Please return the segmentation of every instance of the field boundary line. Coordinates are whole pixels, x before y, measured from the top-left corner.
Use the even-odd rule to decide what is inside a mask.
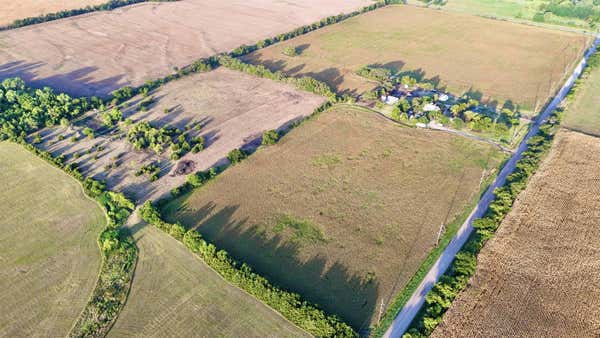
[[[408,328],[425,302],[425,295],[432,289],[434,285],[450,266],[456,255],[467,241],[474,229],[472,223],[474,219],[482,217],[489,205],[494,199],[494,189],[504,185],[507,177],[514,171],[516,163],[520,159],[522,154],[528,147],[527,141],[533,136],[537,135],[540,126],[558,106],[564,99],[576,80],[582,73],[588,59],[594,52],[600,41],[600,35],[587,51],[561,89],[552,100],[538,116],[516,151],[499,173],[494,182],[482,197],[469,217],[464,223],[424,278],[410,298],[404,305],[382,337],[400,337]]]

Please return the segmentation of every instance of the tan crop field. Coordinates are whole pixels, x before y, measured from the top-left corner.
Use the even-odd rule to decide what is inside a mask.
[[[512,211],[502,223],[497,234],[485,247],[479,255],[477,270],[466,290],[459,294],[432,337],[526,337],[594,337],[600,334],[600,250],[598,239],[600,232],[600,180],[598,174],[598,164],[600,160],[600,143],[598,138],[572,132],[560,131],[550,154],[532,179],[524,193],[519,197]]]
[[[500,101],[511,100],[527,109],[539,108],[562,83],[566,73],[570,72],[591,41],[587,36],[465,15],[453,12],[439,11],[411,6],[388,6],[319,30],[255,52],[243,57],[245,61],[264,64],[272,70],[281,70],[291,75],[308,75],[327,82],[340,91],[352,94],[359,94],[374,87],[375,83],[355,74],[363,65],[378,65],[402,72],[407,72],[438,81],[450,91],[458,94],[469,91],[486,98]],[[290,57],[281,53],[287,45],[298,48],[299,55]]]
[[[588,78],[582,81],[575,96],[574,101],[570,103],[563,124],[569,128],[586,133],[600,136],[600,68],[596,67],[591,70]]]
[[[270,308],[243,291],[229,284],[180,243],[166,234],[151,226],[140,224],[132,228],[139,251],[139,257],[131,290],[126,304],[115,324],[109,333],[108,337],[295,337],[310,337],[307,333],[295,326]]]
[[[136,97],[123,105],[124,118],[131,118],[134,124],[145,120],[158,127],[169,125],[183,130],[189,127],[189,135],[205,137],[205,149],[195,154],[190,152],[177,161],[171,161],[168,152],[157,154],[150,150],[135,150],[125,137],[128,127],[122,121],[116,130],[101,132],[92,140],[83,136],[82,131],[86,126],[101,131],[102,121],[99,112],[89,112],[85,118],[68,127],[57,127],[41,132],[43,142],[42,147],[57,155],[65,155],[70,163],[77,163],[84,174],[107,181],[108,187],[125,193],[138,200],[157,199],[169,194],[170,190],[183,184],[187,175],[175,173],[178,163],[192,162],[193,171],[205,170],[217,164],[223,164],[229,151],[260,139],[264,131],[285,127],[294,121],[309,115],[325,101],[324,97],[297,90],[291,86],[234,71],[222,67],[210,72],[192,75],[169,83],[150,95],[155,101],[145,112],[139,108],[140,97]],[[152,183],[146,176],[135,177],[135,173],[141,166],[159,162],[161,170],[160,178]],[[107,170],[106,165],[117,163],[118,167]],[[77,142],[70,141],[73,136],[79,137]]]
[[[87,303],[96,282],[101,262],[101,253],[97,243],[97,237],[105,225],[106,220],[102,210],[95,202],[87,198],[78,182],[17,145],[0,141],[0,184],[2,190],[0,200],[0,288],[0,337],[65,337]]]
[[[243,162],[229,169],[205,186],[168,204],[164,211],[168,221],[179,221],[189,228],[195,228],[208,240],[246,262],[281,287],[297,292],[310,301],[319,304],[330,313],[337,314],[357,329],[364,328],[376,319],[381,300],[386,302],[404,286],[434,245],[441,223],[449,224],[477,199],[481,181],[493,174],[502,155],[492,146],[445,134],[402,127],[374,113],[353,108],[338,107],[320,114],[294,129],[276,145],[261,149]]]
[[[108,0],[20,0],[16,1],[3,1],[0,7],[0,27],[12,23],[16,20],[31,17],[35,17],[65,10],[77,9],[100,4],[108,2]]]
[[[183,0],[169,3],[146,3],[124,7],[108,12],[99,12],[17,29],[0,33],[0,78],[18,76],[35,85],[48,85],[60,91],[78,95],[104,95],[125,85],[137,86],[147,81],[170,74],[174,68],[187,65],[200,58],[231,50],[243,44],[250,44],[319,20],[324,17],[350,11],[372,3],[368,0],[332,0],[324,2],[317,0],[300,0],[288,1],[266,0],[230,1],[212,0]]]

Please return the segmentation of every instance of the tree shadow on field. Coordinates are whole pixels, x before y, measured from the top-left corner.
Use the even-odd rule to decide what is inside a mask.
[[[368,280],[366,274],[355,273],[356,269],[351,269],[338,262],[333,262],[323,255],[310,255],[310,247],[321,244],[298,242],[267,229],[265,225],[251,225],[246,217],[238,213],[239,205],[218,206],[211,201],[198,208],[192,208],[184,201],[178,208],[177,221],[181,221],[188,229],[193,228],[200,232],[205,239],[219,248],[228,251],[235,259],[248,263],[255,271],[283,289],[300,294],[305,299],[325,310],[328,314],[335,314],[358,330],[374,316],[379,292],[378,280]],[[169,219],[172,223],[177,220]]]
[[[19,60],[10,62],[0,65],[0,79],[12,77],[20,77],[30,86],[37,88],[48,86],[52,88],[57,92],[63,92],[75,96],[91,96],[108,97],[111,92],[130,83],[125,80],[125,74],[118,75],[98,80],[95,77],[94,73],[100,69],[97,67],[84,67],[74,70],[49,76],[40,76],[38,73],[41,67],[47,68],[48,64],[41,62],[27,62],[23,60]]]

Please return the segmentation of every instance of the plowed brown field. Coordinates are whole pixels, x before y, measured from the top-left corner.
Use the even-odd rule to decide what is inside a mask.
[[[16,20],[48,14],[65,10],[77,9],[100,4],[108,2],[108,0],[24,0],[19,0],[17,1],[2,1],[0,8],[0,26],[10,24]]]
[[[561,132],[557,137],[552,152],[516,203],[514,208],[502,224],[496,236],[488,243],[479,256],[478,267],[469,287],[459,295],[432,337],[595,337],[600,335],[600,199],[600,176],[597,169],[600,158],[600,139],[573,132]]]
[[[148,80],[164,76],[172,72],[174,67],[182,67],[197,59],[233,49],[243,44],[250,44],[319,20],[324,17],[350,11],[372,2],[367,0],[302,0],[288,1],[266,0],[227,1],[217,0],[183,0],[169,3],[145,3],[121,8],[108,12],[99,12],[17,29],[0,33],[0,78],[17,75],[34,84],[51,86],[58,90],[78,95],[104,95],[125,85],[139,85]]]

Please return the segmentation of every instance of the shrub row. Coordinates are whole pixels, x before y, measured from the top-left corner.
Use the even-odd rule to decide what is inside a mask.
[[[350,327],[335,316],[329,316],[315,306],[301,299],[298,294],[285,291],[273,285],[265,278],[254,272],[250,266],[232,259],[226,251],[218,250],[214,245],[206,242],[196,230],[186,231],[182,225],[168,223],[162,220],[158,209],[148,201],[139,210],[140,217],[148,223],[162,230],[181,242],[192,252],[196,254],[207,264],[229,282],[252,295],[280,313],[289,320],[306,331],[318,337],[355,337],[356,333]]]
[[[577,92],[582,83],[589,77],[591,71],[596,68],[600,67],[600,51],[596,51],[594,54],[589,57],[585,68],[582,73],[581,77],[577,79],[566,96],[567,100],[571,101],[574,99]]]
[[[103,207],[108,219],[108,224],[97,240],[103,254],[103,260],[97,283],[90,299],[75,325],[69,334],[70,337],[99,337],[104,336],[116,318],[126,300],[132,276],[137,255],[137,249],[130,236],[121,227],[135,207],[133,203],[122,194],[108,191],[104,183],[90,178],[84,178],[80,171],[74,166],[65,163],[62,156],[55,157],[49,152],[39,149],[20,138],[15,141],[34,154],[61,169],[79,181],[82,185],[86,194],[97,201]]]
[[[109,0],[108,2],[93,6],[87,6],[84,8],[65,10],[53,13],[23,19],[19,19],[8,25],[4,26],[0,26],[0,31],[18,28],[26,26],[60,19],[74,16],[97,11],[103,11],[112,10],[121,7],[143,2],[168,2],[179,1],[177,0]]]
[[[476,270],[477,255],[488,239],[492,237],[504,218],[510,211],[519,193],[525,189],[529,179],[537,169],[543,156],[550,149],[555,133],[559,126],[562,112],[554,112],[540,128],[538,134],[527,141],[528,147],[523,153],[521,159],[517,162],[515,171],[507,177],[506,183],[494,191],[495,199],[490,205],[483,218],[477,219],[473,222],[474,232],[465,245],[457,255],[450,269],[444,274],[427,295],[425,303],[409,329],[403,337],[408,338],[429,336],[442,320],[444,314],[451,305],[458,293],[467,287],[470,278]]]

